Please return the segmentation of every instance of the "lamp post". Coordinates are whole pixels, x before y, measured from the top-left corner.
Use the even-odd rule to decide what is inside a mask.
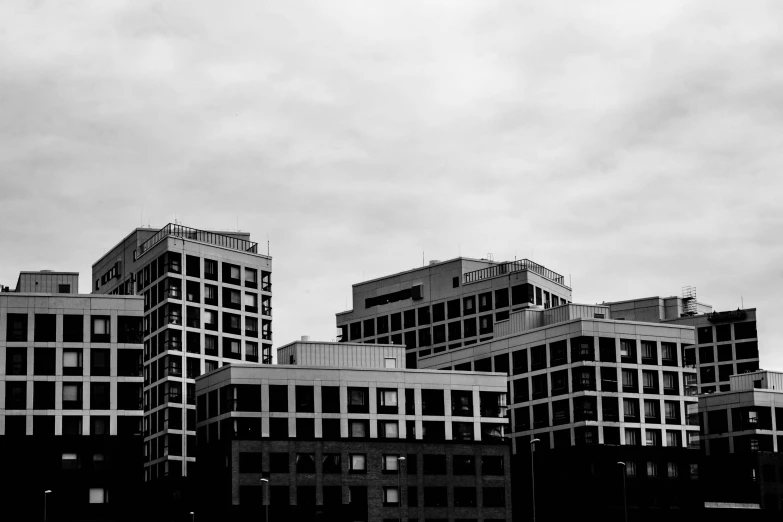
[[[53,491],[49,490],[45,490],[44,495],[44,522],[48,521],[47,520],[47,495],[51,493]]]
[[[627,502],[626,483],[626,478],[627,472],[626,463],[621,461],[616,462],[621,468],[623,476],[623,496],[624,518],[624,522],[628,522]]]
[[[265,498],[266,502],[264,503],[265,509],[265,521],[263,522],[269,522],[269,512],[268,508],[269,504],[269,480],[265,478],[261,478],[260,480],[262,484],[266,486],[266,491]]]
[[[535,495],[535,484],[534,461],[534,444],[540,442],[540,439],[534,438],[530,442],[531,468],[531,477],[532,499],[532,522],[535,522],[536,518]]]
[[[194,512],[190,512],[191,518],[191,522],[194,522],[195,520],[195,516]]]
[[[401,483],[401,471],[402,463],[405,462],[406,458],[402,456],[397,458],[398,464],[398,495],[399,517],[399,522],[402,522],[402,504]]]

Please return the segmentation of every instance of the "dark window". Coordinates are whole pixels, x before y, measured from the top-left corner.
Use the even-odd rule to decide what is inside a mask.
[[[499,289],[495,290],[495,307],[496,309],[500,308],[504,308],[509,306],[509,297],[507,288],[502,288],[504,289]]]
[[[567,363],[567,344],[566,340],[550,343],[550,365],[551,367],[562,365]]]
[[[722,362],[733,361],[733,345],[729,344],[724,345],[720,345],[716,348],[718,348],[718,361]]]
[[[508,373],[509,367],[508,359],[508,355],[504,353],[494,357],[494,371],[497,372]]]
[[[378,316],[377,319],[377,335],[385,334],[389,332],[389,325],[388,316]]]
[[[311,453],[297,453],[295,458],[296,470],[297,473],[315,473],[316,469],[315,464],[315,454]]]
[[[110,349],[90,349],[90,376],[110,376]]]
[[[430,313],[430,309],[428,305],[424,307],[418,308],[417,312],[418,314],[418,323],[420,326],[430,324],[431,320]]]
[[[445,423],[438,421],[422,421],[422,440],[426,441],[441,442],[445,439]]]
[[[58,287],[58,293],[65,294],[69,294],[71,290],[70,284],[59,284]]]
[[[433,326],[433,344],[438,344],[446,342],[446,329],[445,324],[441,324]]]
[[[757,338],[757,334],[756,321],[749,321],[747,322],[735,323],[734,328],[735,340],[750,339]]]
[[[697,328],[697,344],[713,343],[712,326],[707,326],[705,327],[701,327]]]
[[[718,381],[730,381],[730,376],[734,374],[733,364],[725,364],[727,365],[722,365],[718,367]]]
[[[223,262],[222,265],[222,282],[237,285],[241,285],[241,270],[240,266]]]
[[[600,370],[601,384],[601,390],[604,391],[616,392],[618,388],[617,381],[617,369],[614,367],[607,367],[603,366]]]
[[[341,434],[340,419],[322,419],[322,438],[325,440],[341,440]]]
[[[527,350],[523,349],[512,352],[513,375],[517,375],[528,372]]]
[[[288,385],[269,385],[269,412],[288,412]]]
[[[528,379],[524,378],[513,381],[513,403],[529,402],[529,392]]]
[[[710,363],[715,362],[714,350],[713,346],[699,347],[699,364]]]
[[[424,328],[419,330],[418,331],[418,338],[420,347],[426,347],[431,345],[432,343],[431,333],[429,328]]]
[[[451,341],[458,340],[462,338],[461,331],[461,321],[455,321],[448,324],[448,340]]]
[[[269,464],[271,473],[289,473],[289,453],[281,453],[273,452],[269,454]]]
[[[426,475],[446,475],[446,455],[426,454],[423,457],[423,473]]]
[[[6,348],[6,375],[27,375],[27,348]]]
[[[350,339],[351,341],[360,339],[362,336],[362,325],[361,320],[350,324]]]
[[[323,506],[337,506],[342,505],[342,486],[329,486],[323,485]]]
[[[390,315],[391,323],[391,331],[393,332],[398,331],[402,329],[402,313],[395,313]]]
[[[547,367],[546,356],[546,345],[539,345],[531,348],[531,368],[533,371],[546,368]]]
[[[84,319],[82,315],[63,315],[63,342],[75,342],[79,343],[83,342]]]
[[[366,337],[370,337],[375,335],[375,320],[371,318],[372,319],[367,319],[363,321],[364,335]]]
[[[432,308],[432,321],[436,322],[445,321],[445,304],[441,302],[433,305]]]
[[[56,315],[50,314],[35,314],[34,319],[34,340],[36,343],[43,342],[55,342],[56,332]]]
[[[314,386],[305,386],[297,385],[295,386],[296,410],[298,412],[314,413]]]
[[[342,472],[341,459],[341,453],[322,453],[322,470],[324,474],[339,474]]]
[[[33,388],[33,409],[55,409],[55,383],[50,381],[35,381]]]
[[[460,317],[461,313],[460,308],[460,300],[458,299],[448,301],[447,306],[447,319],[454,319]]]
[[[186,255],[186,275],[189,277],[200,277],[200,258],[195,256]]]
[[[347,388],[348,400],[348,413],[369,413],[369,388]]]
[[[758,344],[755,340],[750,342],[735,343],[736,351],[736,356],[737,360],[757,358],[759,357]]]
[[[599,337],[599,356],[601,362],[616,362],[616,343],[614,338]]]
[[[5,409],[17,409],[21,410],[26,409],[26,381],[6,381],[6,392]]]
[[[488,314],[479,317],[479,334],[482,335],[489,334],[493,333],[493,318],[492,314]]]
[[[464,328],[463,334],[465,338],[475,337],[477,335],[476,322],[476,318],[471,318],[463,320]]]
[[[548,390],[547,375],[546,374],[542,375],[538,375],[531,378],[532,388],[532,396],[533,400],[544,398],[548,396]]]
[[[424,507],[447,507],[447,487],[424,487],[423,495],[424,497]]]
[[[27,314],[13,314],[9,313],[7,316],[7,329],[6,340],[9,342],[27,342],[28,332],[28,318]]]
[[[37,415],[33,417],[33,435],[40,436],[54,436],[55,432],[55,427],[54,425],[55,417],[51,415]]]
[[[422,415],[444,415],[444,395],[442,389],[421,389],[422,407]]]
[[[504,475],[504,459],[502,455],[495,456],[491,455],[482,455],[482,475]]]
[[[716,340],[718,342],[722,342],[731,341],[731,324],[721,324],[715,326]]]
[[[275,439],[279,439],[283,440],[289,438],[288,423],[288,418],[270,418],[269,424],[270,426],[270,438]]]
[[[322,386],[321,389],[322,409],[323,413],[340,413],[340,401],[339,386]]]

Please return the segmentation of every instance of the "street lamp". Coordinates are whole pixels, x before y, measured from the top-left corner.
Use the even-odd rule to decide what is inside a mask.
[[[194,512],[190,512],[191,518],[191,522],[194,522],[195,520],[195,516]]]
[[[624,518],[625,522],[628,522],[627,502],[626,483],[626,478],[627,472],[626,463],[621,461],[616,462],[621,468],[623,476],[623,498],[624,514]]]
[[[406,459],[405,457],[401,456],[397,458],[398,464],[398,495],[399,517],[399,522],[402,522],[402,506],[401,483],[401,468],[402,464]]]
[[[47,495],[53,492],[50,490],[45,490],[44,495],[44,522],[46,522],[47,518]]]
[[[266,486],[266,493],[265,498],[266,496],[265,509],[265,522],[269,522],[269,512],[268,508],[269,504],[269,480],[265,478],[261,478],[260,480],[262,484]]]
[[[535,522],[536,518],[535,495],[535,484],[534,461],[534,444],[540,442],[540,439],[534,438],[530,442],[531,468],[531,477],[532,499],[532,512],[533,510],[532,522]]]

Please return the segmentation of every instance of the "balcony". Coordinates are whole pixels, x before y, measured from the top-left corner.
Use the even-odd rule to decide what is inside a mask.
[[[173,299],[180,300],[182,299],[182,295],[181,290],[179,286],[172,286],[165,290],[163,294],[163,298]]]
[[[466,273],[463,277],[463,283],[466,284],[496,277],[507,274],[526,270],[533,272],[559,284],[564,285],[564,276],[561,275],[527,259],[504,263],[500,263],[490,267]]]
[[[181,377],[182,375],[182,371],[181,366],[177,365],[169,365],[164,368],[164,376],[168,376]]]
[[[176,237],[191,240],[223,247],[242,252],[247,252],[257,254],[257,243],[231,237],[226,235],[204,231],[170,223],[161,229],[149,239],[140,245],[135,255],[135,259],[140,258],[156,244],[168,237]]]
[[[182,345],[180,339],[169,339],[171,340],[166,340],[163,344],[164,351],[182,351]]]
[[[588,377],[582,377],[573,379],[573,392],[582,391],[596,391],[596,380]]]
[[[169,314],[165,316],[164,317],[164,324],[176,325],[181,326],[182,322],[181,315],[177,314]]]
[[[261,315],[270,316],[272,316],[272,307],[270,306],[263,306],[262,304],[261,311]]]

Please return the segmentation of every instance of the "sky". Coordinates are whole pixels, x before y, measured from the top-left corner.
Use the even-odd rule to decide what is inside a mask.
[[[588,303],[681,294],[683,286],[696,286],[699,300],[722,310],[757,307],[762,369],[783,369],[783,327],[775,312],[783,287],[783,2],[694,1],[618,2],[440,1],[167,1],[87,2],[4,0],[0,8],[0,284],[14,287],[20,270],[50,269],[82,272],[81,292],[90,292],[91,265],[137,225],[163,226],[176,220],[194,228],[247,230],[273,257],[275,347],[307,335],[324,341],[335,338],[335,313],[351,308],[351,284],[420,266],[424,260],[458,257],[529,258],[569,278],[575,302]]]

